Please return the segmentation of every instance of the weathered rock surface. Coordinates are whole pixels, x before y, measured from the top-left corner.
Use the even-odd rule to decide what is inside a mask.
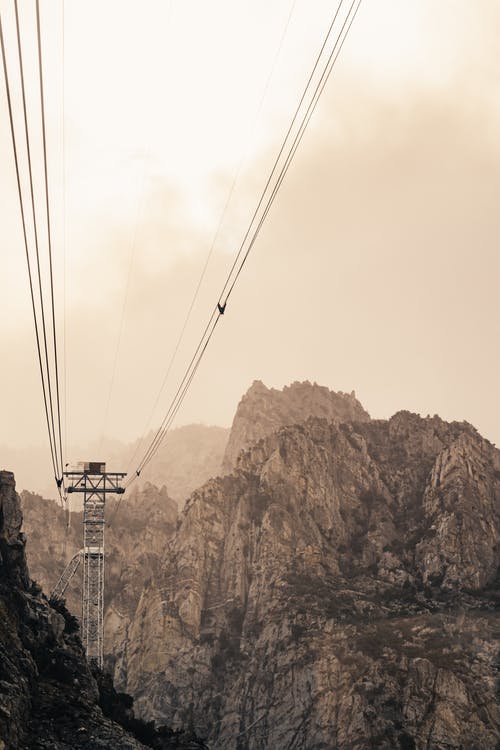
[[[129,520],[124,499],[117,522],[107,534],[109,597],[106,602],[107,649],[118,687],[133,692],[141,716],[177,727],[191,726],[216,749],[289,750],[392,748],[407,750],[498,749],[500,741],[500,716],[497,697],[499,637],[498,600],[500,453],[469,425],[400,412],[389,421],[372,421],[355,398],[304,383],[276,392],[256,382],[239,405],[223,466],[230,474],[210,481],[191,496],[175,530],[175,509],[166,495],[149,486],[148,509],[159,507],[149,527],[145,525],[144,498],[138,492]],[[24,497],[31,532],[40,534],[28,548],[31,569],[52,583],[70,555],[68,540],[64,550],[64,517],[55,505]],[[72,551],[81,545],[81,519],[74,518]],[[61,558],[49,579],[47,559]],[[54,515],[61,529],[51,531]],[[15,508],[9,525],[16,529]],[[79,596],[71,606],[79,613]]]
[[[212,480],[192,495],[184,510],[178,532],[170,539],[162,570],[145,589],[130,629],[122,673],[142,715],[176,725],[192,725],[215,749],[292,750],[387,748],[426,750],[494,750],[500,741],[500,711],[497,696],[499,627],[497,614],[500,513],[500,453],[469,425],[400,412],[387,421],[353,421],[343,424],[316,418],[272,433],[241,454],[233,474]],[[228,444],[228,461],[234,461],[235,446],[248,438],[235,419],[238,436]]]
[[[115,692],[109,679],[100,673],[92,674],[86,662],[76,630],[76,622],[61,604],[57,609],[49,605],[39,586],[30,580],[25,555],[25,540],[21,530],[22,516],[13,473],[0,470],[0,748],[7,750],[69,750],[73,748],[92,750],[99,748],[133,750],[146,747],[161,748],[194,748],[202,746],[190,735],[178,735],[165,728],[159,731],[135,719],[132,710],[132,700]]]
[[[312,416],[322,417],[332,421],[340,422],[369,420],[369,416],[353,393],[331,392],[328,388],[307,382],[295,382],[289,386],[285,386],[283,390],[269,389],[260,381],[255,381],[240,401],[233,422],[222,465],[223,472],[231,472],[236,465],[238,455],[262,438],[284,426],[302,422]]]

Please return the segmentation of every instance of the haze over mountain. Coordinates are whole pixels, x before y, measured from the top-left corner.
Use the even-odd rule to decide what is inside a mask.
[[[500,750],[499,665],[500,453],[500,400],[497,396],[500,364],[500,210],[500,3],[496,0],[315,1],[153,0],[5,3],[1,6],[0,183],[2,269],[0,335],[0,750],[113,750],[168,749],[262,750]],[[121,500],[107,496],[107,524],[92,500],[82,556],[82,495],[72,495],[65,511],[55,501],[64,466],[97,459],[134,480]],[[66,604],[46,597],[69,559],[87,564],[85,596],[93,613],[84,630],[101,658],[101,613],[105,623],[105,674],[88,664],[78,633],[82,570],[70,582]],[[139,461],[159,424],[177,425],[140,472]]]
[[[473,422],[485,436],[500,445],[500,402],[494,398],[500,358],[496,280],[500,274],[499,236],[500,138],[498,29],[500,10],[497,0],[404,0],[362,4],[338,62],[256,246],[204,364],[178,417],[184,422],[229,425],[242,392],[254,377],[278,388],[294,379],[313,379],[337,390],[357,390],[371,415],[385,419],[403,406],[414,412]],[[67,241],[53,247],[59,323],[62,327],[64,251],[66,256],[67,412],[69,459],[83,459],[73,448],[90,445],[101,433],[121,320],[135,233],[137,238],[113,398],[104,434],[128,444],[141,434],[164,375],[246,144],[251,148],[205,278],[165,399],[153,421],[158,425],[192,353],[270,169],[332,13],[331,2],[297,2],[254,139],[248,137],[292,2],[264,2],[173,3],[151,0],[147,14],[140,2],[91,1],[66,8]],[[0,446],[47,445],[6,106],[5,96],[0,99],[2,130],[0,182],[4,284],[0,336],[12,363],[2,371]],[[48,133],[53,160],[50,171],[53,200],[59,207],[61,191],[61,7],[47,2],[45,12]],[[186,44],[194,14],[204,18],[196,31],[202,65]],[[18,469],[8,460],[19,476],[19,487],[47,495],[38,482],[23,483]],[[57,210],[53,224],[60,240],[62,214]],[[6,9],[13,53],[13,11]],[[114,34],[117,7],[121,15],[121,34]],[[87,38],[93,38],[93,57],[86,60]],[[91,368],[86,357],[91,343],[94,354]],[[103,25],[92,22],[98,12]]]
[[[158,451],[142,473],[138,483],[141,487],[146,482],[152,482],[159,487],[166,485],[170,495],[181,506],[190,493],[209,478],[219,473],[229,433],[227,428],[198,424],[193,424],[172,429]],[[47,498],[57,498],[55,481],[49,477],[47,469],[49,465],[45,447],[28,446],[24,449],[10,449],[2,446],[0,453],[4,466],[10,466],[14,470],[19,491],[26,490]],[[153,430],[145,436],[143,440],[128,444],[110,440],[105,440],[76,449],[73,463],[83,460],[97,460],[100,455],[107,461],[108,469],[119,471],[134,471],[142,454],[154,436]],[[70,497],[73,508],[77,501]]]

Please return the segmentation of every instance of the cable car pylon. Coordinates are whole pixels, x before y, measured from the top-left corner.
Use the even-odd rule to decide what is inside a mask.
[[[123,494],[125,490],[121,485],[121,480],[126,476],[126,472],[106,472],[106,464],[102,462],[82,462],[74,469],[63,472],[68,481],[67,493],[83,493],[83,548],[72,560],[52,593],[53,598],[61,598],[63,592],[82,560],[83,563],[81,635],[82,641],[85,648],[88,661],[102,669],[103,664],[104,608],[104,565],[105,559],[104,546],[105,506],[107,494]]]

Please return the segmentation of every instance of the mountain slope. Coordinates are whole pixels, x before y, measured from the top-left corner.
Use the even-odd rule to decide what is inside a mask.
[[[211,481],[190,497],[178,531],[169,543],[160,578],[146,588],[130,629],[126,667],[127,685],[144,715],[177,725],[189,723],[216,748],[302,749],[371,747],[440,750],[455,748],[495,748],[500,738],[500,715],[495,690],[499,638],[497,617],[500,514],[500,453],[470,426],[400,412],[390,420],[340,424],[316,418],[269,435],[240,456],[234,474]]]

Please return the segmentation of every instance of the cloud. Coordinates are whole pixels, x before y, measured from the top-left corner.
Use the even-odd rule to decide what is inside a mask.
[[[426,70],[437,70],[439,42],[449,22],[452,39],[443,42],[453,63],[431,83],[425,75],[393,85],[382,85],[382,67],[366,75],[350,63],[339,67],[323,98],[249,260],[179,416],[179,423],[198,421],[229,425],[239,398],[255,377],[277,387],[297,379],[315,380],[338,390],[355,390],[372,415],[386,417],[401,408],[471,421],[489,438],[500,441],[496,375],[500,364],[499,338],[500,305],[496,285],[500,270],[497,242],[500,220],[497,207],[500,184],[498,65],[494,40],[500,14],[495,3],[481,3],[481,12],[470,13],[470,3],[445,4],[427,3],[422,29],[434,24]],[[143,178],[139,159],[124,168],[134,173],[134,190],[117,202],[111,191],[98,216],[86,204],[85,211],[71,211],[68,262],[68,420],[72,447],[105,435],[129,441],[141,434],[166,370],[235,173],[223,166],[206,174],[195,205],[183,185],[162,173],[153,157]],[[193,350],[268,173],[277,146],[275,141],[242,172],[171,378],[152,424],[160,421]],[[28,310],[11,326],[3,318],[2,345],[9,358],[2,375],[2,442],[15,446],[46,440]],[[103,425],[135,233],[135,250],[108,422]],[[10,287],[10,318],[22,308],[24,270],[20,266]]]

